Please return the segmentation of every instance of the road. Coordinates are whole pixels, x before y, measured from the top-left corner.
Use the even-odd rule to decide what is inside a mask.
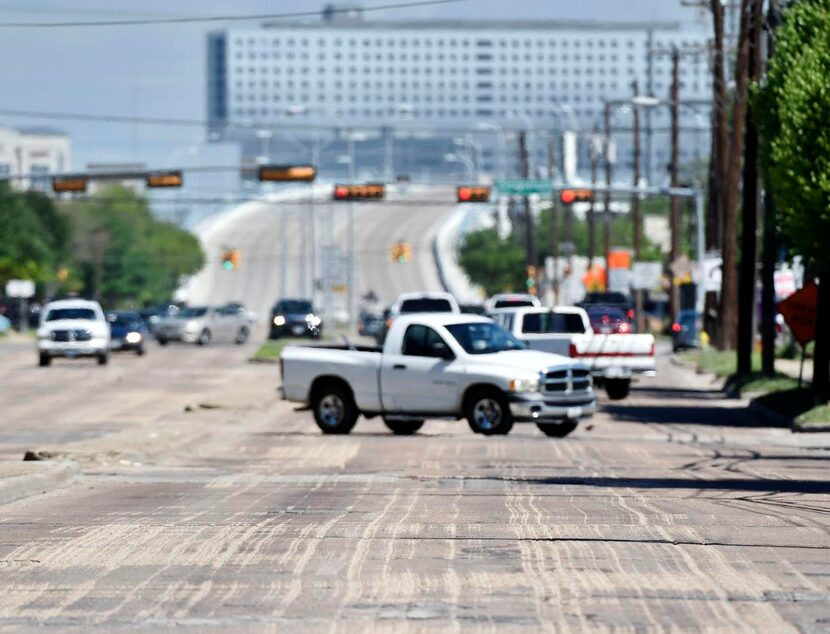
[[[826,631],[830,625],[830,480],[826,442],[767,425],[715,391],[701,378],[661,357],[659,379],[642,382],[627,402],[603,405],[603,411],[565,440],[547,439],[532,426],[517,425],[508,438],[472,435],[463,422],[428,422],[422,435],[392,437],[378,421],[362,421],[349,437],[321,437],[309,416],[276,399],[274,367],[239,363],[236,356],[224,380],[205,369],[200,390],[210,396],[209,409],[167,411],[116,423],[117,408],[97,418],[132,434],[112,435],[108,452],[95,442],[76,441],[73,457],[82,461],[85,475],[73,485],[5,505],[0,509],[0,628],[52,628],[102,632],[131,626],[154,631],[377,631],[653,629],[706,629],[712,631]],[[17,405],[15,419],[37,421],[38,429],[89,430],[67,410],[92,414],[96,403],[113,408],[111,395],[90,390],[76,402],[52,401],[67,413],[42,405],[43,391]],[[183,441],[160,447],[136,442],[147,429],[184,431]],[[107,373],[155,359],[154,368],[186,358],[155,349],[144,359],[120,359]],[[174,394],[172,370],[156,379],[156,394]],[[99,368],[56,364],[54,371],[85,376]],[[200,362],[216,361],[225,349],[205,350]],[[152,405],[127,399],[123,412]]]
[[[285,261],[287,265],[285,294],[292,297],[309,297],[312,287],[311,258],[311,220],[304,227],[303,218],[314,216],[314,240],[319,249],[330,238],[345,257],[348,243],[347,220],[350,203],[331,201],[331,186],[315,185],[313,206],[309,203],[310,193],[301,192],[293,199],[283,199],[278,202],[249,202],[198,230],[205,247],[209,265],[192,281],[190,299],[191,304],[241,301],[261,316],[265,316],[282,293],[282,247],[284,230],[287,249]],[[409,186],[404,194],[396,187],[389,187],[386,200],[354,204],[357,296],[361,296],[371,290],[388,305],[402,292],[442,290],[432,255],[432,240],[440,222],[454,210],[454,189],[447,187]],[[397,240],[407,240],[412,248],[412,262],[399,264],[390,262],[389,250]],[[228,271],[221,267],[222,252],[229,248],[240,249],[242,261],[241,269]],[[345,307],[345,296],[342,292],[333,296],[341,309]],[[315,299],[318,306],[325,302],[322,292],[318,292]],[[317,276],[321,274],[320,255],[318,259]],[[344,277],[346,268],[344,263],[340,270]]]

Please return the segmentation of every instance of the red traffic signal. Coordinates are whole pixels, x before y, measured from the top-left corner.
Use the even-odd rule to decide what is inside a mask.
[[[457,202],[461,203],[488,202],[489,200],[491,188],[486,186],[461,186],[457,188]]]
[[[381,184],[367,184],[363,185],[335,185],[333,196],[334,200],[356,200],[379,199],[384,198],[385,194],[385,185]]]
[[[594,198],[594,192],[590,189],[565,189],[561,191],[560,199],[563,204],[571,204],[575,202],[591,202]]]

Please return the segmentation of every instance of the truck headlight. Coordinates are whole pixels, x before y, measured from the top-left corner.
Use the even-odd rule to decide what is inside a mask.
[[[134,344],[139,343],[142,339],[141,333],[137,332],[130,332],[126,335],[125,339],[127,343]]]
[[[515,379],[510,382],[509,387],[509,391],[516,393],[533,393],[539,391],[539,381],[535,379],[531,380],[527,379]]]
[[[322,320],[320,318],[313,314],[308,314],[306,317],[306,323],[313,327],[319,326]]]
[[[194,331],[198,329],[199,327],[199,322],[195,320],[191,320],[186,323],[185,328],[186,331]]]
[[[281,326],[285,325],[286,321],[284,316],[279,315],[279,316],[274,317],[273,322],[275,326]]]

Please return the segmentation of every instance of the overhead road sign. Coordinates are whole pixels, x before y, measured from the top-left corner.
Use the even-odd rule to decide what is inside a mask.
[[[316,167],[309,165],[264,165],[259,167],[258,177],[260,181],[267,182],[312,182],[315,180],[317,173]]]
[[[86,176],[80,175],[76,175],[74,176],[66,176],[54,177],[52,180],[52,188],[54,193],[82,193],[86,192],[88,180]]]
[[[183,176],[180,170],[152,172],[146,175],[145,181],[148,188],[175,188],[183,186]]]
[[[363,185],[335,185],[333,195],[334,200],[344,201],[345,200],[362,200],[381,199],[385,197],[385,185],[381,184],[365,184]]]
[[[533,194],[550,195],[553,193],[553,185],[552,181],[541,179],[511,179],[507,180],[500,180],[496,181],[496,188],[501,195],[529,195]]]
[[[459,186],[457,189],[457,203],[471,203],[488,202],[489,200],[491,189],[489,186]]]

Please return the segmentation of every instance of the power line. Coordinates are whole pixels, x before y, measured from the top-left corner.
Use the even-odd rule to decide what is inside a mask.
[[[178,17],[162,18],[147,18],[128,20],[76,21],[34,22],[0,22],[0,28],[53,28],[76,27],[121,26],[140,26],[166,24],[177,24],[248,21],[282,19],[319,16],[323,14],[323,10],[268,14],[261,14],[226,16]],[[455,3],[463,2],[467,0],[417,0],[412,2],[394,3],[361,8],[361,12],[369,12]],[[325,14],[351,12],[355,9],[345,8],[329,8]]]

